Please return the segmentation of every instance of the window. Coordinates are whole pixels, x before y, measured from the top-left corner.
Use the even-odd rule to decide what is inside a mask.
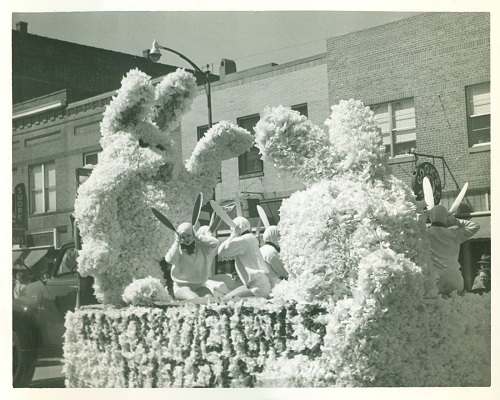
[[[48,212],[56,210],[56,184],[55,163],[53,162],[43,164],[29,167],[30,189],[30,210],[32,214]]]
[[[65,252],[58,271],[57,272],[58,275],[71,274],[75,274],[77,270],[77,263],[78,251],[74,248],[70,248]]]
[[[296,105],[291,107],[291,109],[297,111],[302,115],[305,115],[303,116],[308,117],[308,112],[307,103],[302,104]]]
[[[203,138],[205,134],[208,130],[208,125],[205,125],[197,127],[197,141],[198,141],[202,138]]]
[[[248,176],[263,175],[263,163],[257,147],[253,146],[250,150],[243,154],[239,156],[239,176],[242,177]],[[249,116],[237,119],[237,125],[247,130],[254,135],[254,127],[261,117],[257,114],[255,115]]]
[[[468,126],[469,146],[490,142],[490,82],[472,86],[466,88],[467,106]]]
[[[413,99],[405,99],[392,102],[375,105],[371,107],[375,114],[375,118],[382,133],[383,139],[383,143],[391,157],[407,154],[411,148],[416,148],[416,124],[415,111]]]
[[[100,151],[96,151],[94,152],[84,153],[83,158],[83,165],[85,166],[90,164],[91,165],[97,165]]]

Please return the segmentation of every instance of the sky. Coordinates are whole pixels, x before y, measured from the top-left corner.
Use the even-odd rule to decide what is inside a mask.
[[[326,52],[326,38],[345,34],[413,16],[418,13],[395,12],[323,11],[124,11],[92,11],[88,12],[58,12],[12,13],[12,30],[18,21],[28,22],[28,33],[135,55],[142,55],[143,50],[151,47],[154,38],[161,45],[171,48],[185,55],[201,68],[208,64],[212,72],[217,74],[221,58],[235,60],[238,71],[273,62],[279,64]],[[175,54],[164,52],[160,62],[182,66],[189,66]]]
[[[45,0],[41,2],[30,0],[17,0],[8,5],[10,13],[5,13],[10,19],[12,30],[18,21],[28,22],[28,33],[135,55],[142,55],[143,50],[150,48],[154,38],[161,45],[178,51],[204,70],[207,64],[212,73],[218,74],[219,64],[222,58],[234,60],[238,71],[270,63],[283,63],[326,52],[326,39],[388,23],[428,11],[472,11],[489,10],[494,0],[395,1],[391,0],[366,1],[358,0],[341,1],[335,0],[254,0],[250,2],[222,0],[165,0],[161,1],[141,0],[87,0],[76,7],[69,1]],[[164,52],[160,62],[189,68],[187,63],[174,54]]]

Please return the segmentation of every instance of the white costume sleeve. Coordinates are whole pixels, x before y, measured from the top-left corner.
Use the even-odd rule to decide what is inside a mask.
[[[165,256],[165,261],[168,263],[173,265],[178,263],[180,259],[181,254],[180,251],[180,244],[176,241],[175,241]]]

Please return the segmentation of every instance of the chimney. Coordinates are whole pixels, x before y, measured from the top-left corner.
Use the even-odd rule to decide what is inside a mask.
[[[226,75],[237,72],[235,61],[223,58],[220,63],[219,70],[219,74],[221,79],[223,79]]]
[[[151,50],[149,49],[144,49],[143,52],[143,57],[147,59],[149,59],[149,54]]]
[[[28,28],[27,30],[28,24],[27,22],[20,21],[16,23],[16,30],[20,32],[21,34],[25,34],[28,33]]]

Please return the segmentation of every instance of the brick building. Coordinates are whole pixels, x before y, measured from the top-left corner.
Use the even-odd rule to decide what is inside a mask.
[[[462,247],[460,259],[468,289],[477,270],[475,262],[483,255],[490,252],[490,44],[490,22],[488,13],[427,13],[395,22],[327,40],[327,53],[280,65],[270,64],[238,72],[230,60],[221,60],[219,79],[211,85],[213,121],[227,120],[251,130],[265,106],[284,105],[294,107],[320,126],[329,115],[331,105],[342,99],[360,99],[374,110],[384,135],[384,142],[391,156],[392,172],[411,185],[414,180],[414,172],[427,163],[439,177],[442,188],[441,204],[450,205],[466,181],[470,184],[467,196],[460,209],[460,216],[477,220],[483,228]],[[29,213],[29,234],[53,230],[61,242],[71,237],[69,216],[72,212],[76,186],[74,170],[89,162],[96,162],[99,149],[99,124],[104,108],[113,93],[67,102],[57,109],[37,112],[26,116],[19,104],[14,107],[13,134],[13,186],[22,181],[29,188],[32,169],[56,178],[54,209]],[[302,187],[302,183],[287,175],[279,175],[273,167],[259,160],[258,153],[255,149],[239,158],[224,162],[221,174],[222,181],[215,190],[215,197],[222,204],[234,203],[235,193],[240,192],[244,212],[256,226],[255,204],[259,203],[265,208],[272,222],[278,222],[280,201]],[[184,119],[176,141],[182,149],[182,160],[188,158],[197,141],[207,128],[207,99],[201,86],[191,111]],[[31,101],[40,110],[68,93],[63,90]],[[50,188],[46,194],[50,200]]]
[[[18,104],[42,96],[66,89],[68,102],[77,101],[117,89],[124,74],[132,68],[138,68],[153,77],[159,77],[173,71],[178,67],[162,64],[152,63],[146,58],[54,39],[28,33],[28,23],[19,21],[16,25],[16,30],[12,30],[12,82],[13,104]]]

